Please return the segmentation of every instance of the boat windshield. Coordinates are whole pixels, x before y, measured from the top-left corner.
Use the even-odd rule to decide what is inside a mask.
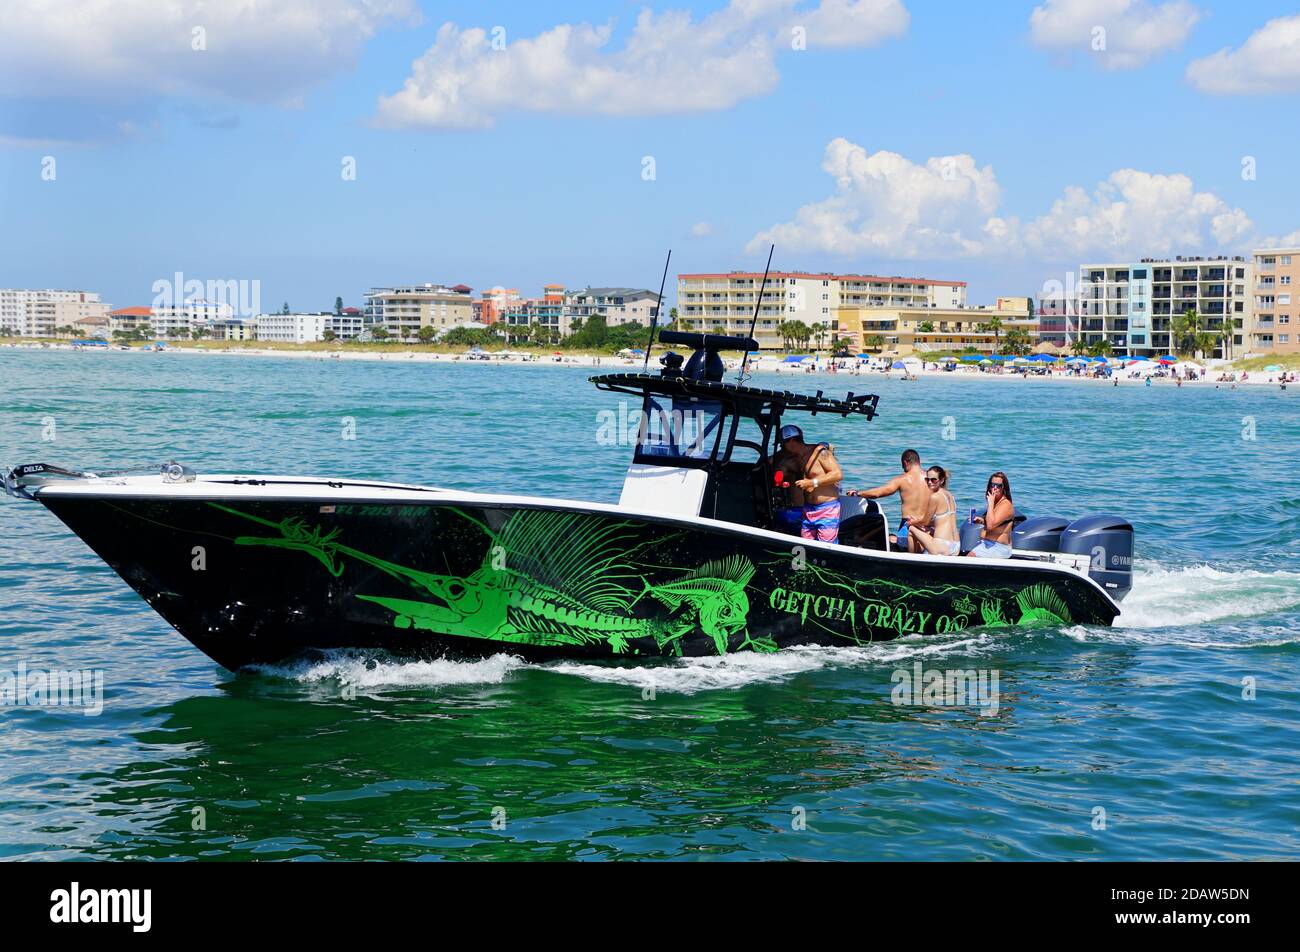
[[[640,457],[708,460],[714,455],[725,414],[721,402],[695,398],[648,393],[646,397],[640,437],[637,450]]]

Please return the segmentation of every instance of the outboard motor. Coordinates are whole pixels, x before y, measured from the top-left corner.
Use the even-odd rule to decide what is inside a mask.
[[[1060,552],[1061,536],[1070,522],[1066,519],[1054,516],[1037,516],[1027,519],[1014,527],[1012,534],[1012,545],[1014,550],[1038,552]]]
[[[1118,603],[1132,588],[1132,564],[1133,528],[1126,519],[1110,515],[1089,515],[1070,523],[1062,533],[1059,552],[1086,555],[1090,558],[1089,575]]]

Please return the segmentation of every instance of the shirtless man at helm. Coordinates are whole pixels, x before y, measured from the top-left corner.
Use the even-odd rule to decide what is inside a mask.
[[[847,495],[876,499],[898,493],[901,500],[902,518],[899,528],[898,545],[903,546],[906,527],[910,521],[922,526],[931,524],[933,500],[932,494],[926,484],[925,475],[918,452],[914,449],[907,449],[901,455],[902,473],[883,485],[865,490],[848,491]],[[907,550],[911,552],[922,551],[910,536],[906,540]]]
[[[837,543],[840,519],[839,488],[843,475],[830,444],[822,443],[810,446],[804,442],[802,430],[796,426],[783,426],[780,432],[781,454],[797,466],[804,477],[795,481],[794,486],[803,493],[803,501],[800,534],[802,538]]]

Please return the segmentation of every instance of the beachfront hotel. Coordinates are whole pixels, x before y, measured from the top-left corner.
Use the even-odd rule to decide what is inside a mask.
[[[1300,247],[1256,249],[1252,255],[1254,270],[1254,319],[1251,327],[1249,351],[1262,354],[1300,353]]]
[[[99,293],[76,290],[37,289],[0,289],[0,333],[14,336],[37,337],[54,337],[67,333],[62,328],[78,328],[85,330],[87,326],[78,323],[89,318],[107,318],[111,305],[101,302]]]
[[[1219,337],[1210,358],[1235,358],[1251,347],[1249,338],[1252,313],[1252,262],[1244,257],[1209,257],[1179,256],[1172,259],[1143,258],[1134,263],[1080,264],[1076,315],[1071,315],[1068,342],[1081,338],[1087,345],[1107,339],[1115,355],[1155,356],[1172,352],[1173,321],[1191,308],[1202,318],[1202,329]],[[1231,331],[1226,341],[1219,336],[1226,327]]]
[[[769,273],[753,335],[762,349],[781,349],[784,343],[778,328],[783,322],[797,320],[824,333],[827,343],[835,336],[850,338],[857,347],[856,329],[837,324],[842,305],[857,310],[875,308],[962,308],[966,302],[966,283],[915,278],[795,272]],[[678,325],[685,330],[719,334],[748,335],[763,274],[748,271],[710,274],[678,274]]]
[[[992,307],[931,307],[927,306],[885,307],[858,304],[839,307],[837,317],[840,339],[847,338],[856,349],[891,356],[971,350],[989,355],[1000,348],[1011,330],[1023,330],[1028,336],[1031,348],[1038,343],[1038,322],[1031,315],[1029,297],[1003,297]]]
[[[439,334],[451,329],[471,324],[474,318],[471,294],[472,289],[464,285],[448,286],[426,283],[372,289],[366,293],[366,314],[372,323],[382,325],[390,335],[404,339],[415,338],[422,327],[430,327]]]

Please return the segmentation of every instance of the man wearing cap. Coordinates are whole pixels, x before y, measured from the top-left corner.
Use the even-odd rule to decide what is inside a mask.
[[[793,481],[793,487],[802,494],[802,502],[799,528],[802,538],[834,543],[838,542],[840,516],[839,491],[838,486],[843,476],[830,444],[821,443],[810,446],[804,442],[804,435],[799,427],[791,425],[782,428],[780,432],[781,449],[774,460],[774,466],[799,477]]]

